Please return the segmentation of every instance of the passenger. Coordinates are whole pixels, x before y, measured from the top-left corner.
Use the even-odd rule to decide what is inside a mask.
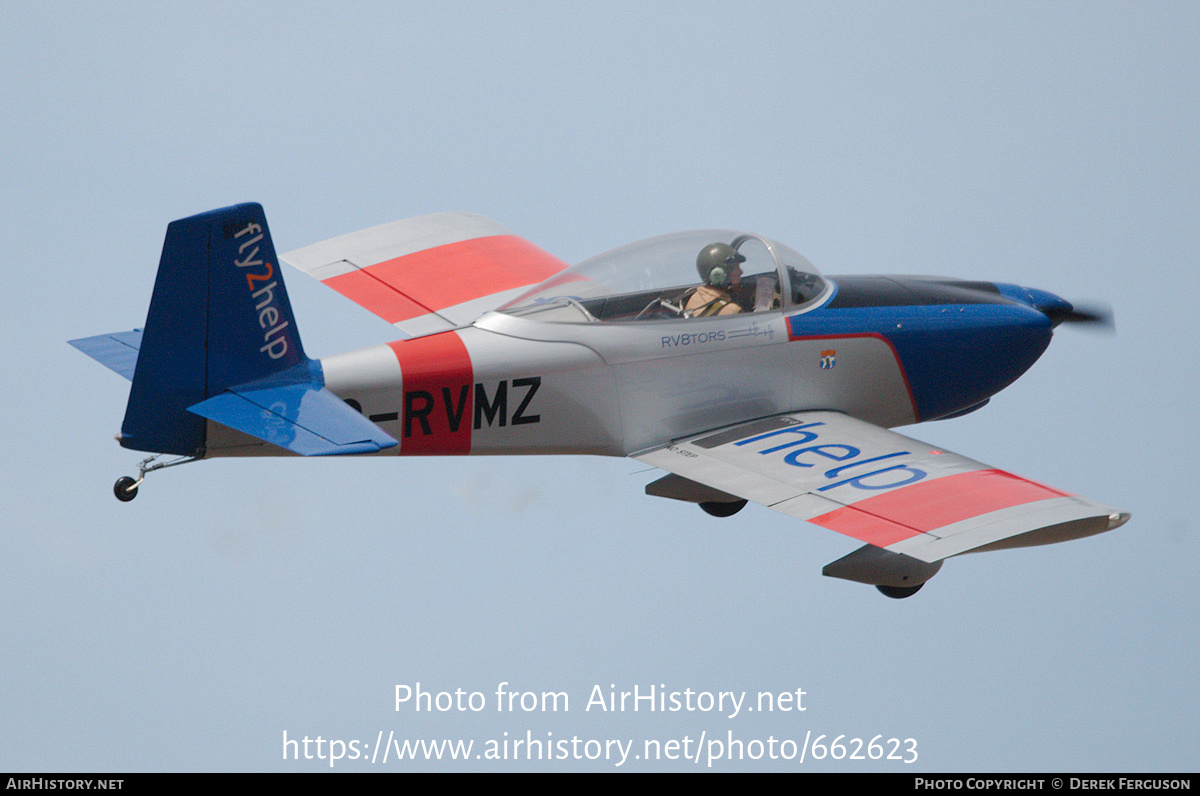
[[[703,282],[688,299],[684,308],[689,317],[704,317],[742,313],[743,309],[734,299],[732,293],[740,287],[742,273],[740,264],[747,259],[730,246],[723,243],[714,243],[705,247],[698,255],[696,265]]]

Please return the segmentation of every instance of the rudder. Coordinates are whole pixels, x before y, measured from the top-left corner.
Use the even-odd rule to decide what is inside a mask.
[[[248,203],[203,213],[173,222],[168,227],[119,441],[125,448],[190,456],[204,455],[206,419],[187,409],[234,386],[258,380],[307,362],[261,205]]]

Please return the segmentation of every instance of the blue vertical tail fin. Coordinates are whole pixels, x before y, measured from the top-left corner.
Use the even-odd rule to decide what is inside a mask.
[[[168,227],[151,303],[142,338],[120,440],[123,446],[138,450],[187,455],[203,455],[205,444],[205,419],[187,409],[235,385],[263,378],[307,362],[261,206],[250,202],[173,221]]]
[[[294,453],[309,455],[370,453],[397,445],[396,441],[325,388],[320,363],[305,356],[263,210],[259,204],[242,204],[177,220],[168,226],[145,329],[73,340],[72,345],[133,381],[119,440],[124,448],[202,458],[206,453],[208,421],[214,421]]]

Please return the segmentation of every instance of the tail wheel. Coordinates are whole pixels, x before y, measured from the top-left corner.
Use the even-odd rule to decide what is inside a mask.
[[[712,516],[717,517],[728,517],[735,514],[747,505],[747,500],[740,500],[732,502],[703,502],[699,503],[700,508]]]
[[[133,500],[136,496],[138,492],[138,483],[133,477],[125,476],[118,479],[114,485],[114,493],[118,500],[125,502]]]

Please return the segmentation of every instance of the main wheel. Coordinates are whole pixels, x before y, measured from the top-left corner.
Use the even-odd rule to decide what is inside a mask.
[[[924,584],[920,584],[912,587],[904,587],[877,585],[877,589],[887,597],[895,599],[903,599],[911,596],[921,589]]]
[[[136,496],[138,492],[138,486],[135,479],[129,476],[125,476],[118,479],[114,485],[114,493],[118,500],[125,502],[133,500]]]
[[[740,500],[732,502],[703,502],[699,503],[700,508],[709,514],[715,517],[728,517],[735,514],[747,505],[747,500]]]

